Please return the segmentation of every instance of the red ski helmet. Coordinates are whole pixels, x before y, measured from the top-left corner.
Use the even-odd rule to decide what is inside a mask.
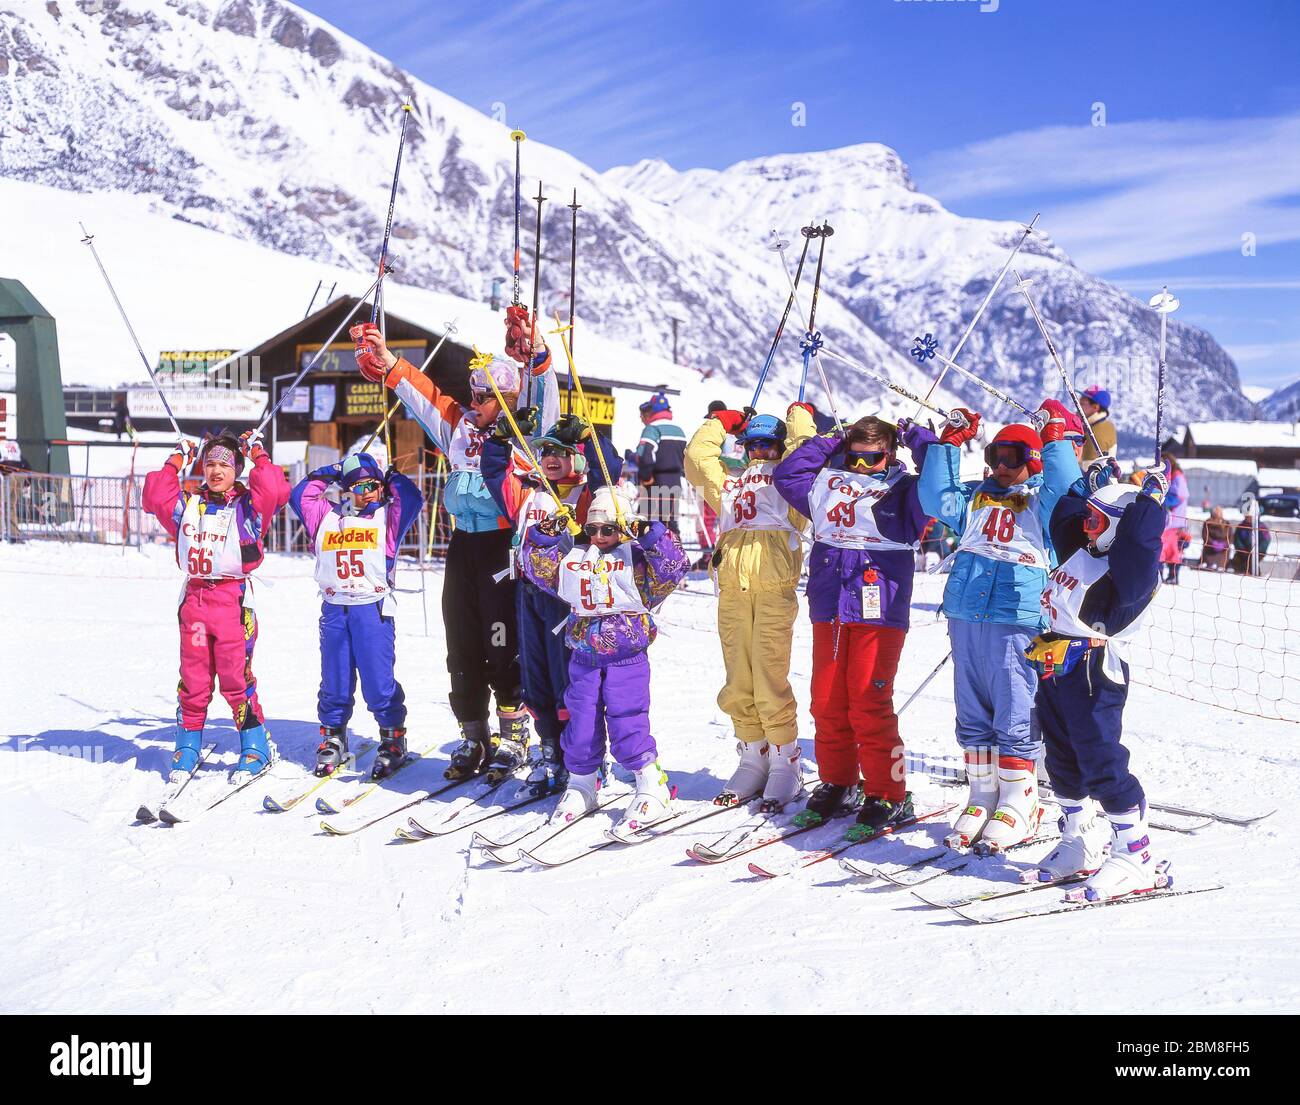
[[[1034,475],[1042,473],[1042,453],[1043,445],[1040,437],[1031,427],[1021,424],[1011,424],[1000,430],[985,448],[984,457],[986,464],[993,468],[998,446],[1014,446],[1020,448],[1022,463],[1027,465],[1030,474]]]

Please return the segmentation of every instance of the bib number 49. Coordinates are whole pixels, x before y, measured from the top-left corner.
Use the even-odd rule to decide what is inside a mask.
[[[992,542],[1008,543],[1014,538],[1016,517],[1014,512],[1008,508],[995,508],[990,511],[987,519],[981,530],[986,539]]]

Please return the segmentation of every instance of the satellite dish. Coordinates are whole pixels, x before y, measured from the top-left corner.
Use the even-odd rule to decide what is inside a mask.
[[[1149,299],[1149,307],[1158,313],[1169,314],[1177,310],[1180,305],[1180,301],[1166,290],[1162,291]]]

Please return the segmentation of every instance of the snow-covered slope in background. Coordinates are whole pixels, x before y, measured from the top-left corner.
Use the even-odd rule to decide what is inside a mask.
[[[23,0],[0,17],[0,175],[77,192],[141,193],[161,215],[359,274],[372,267],[382,229],[402,99],[414,103],[394,234],[397,281],[481,302],[492,278],[509,275],[513,224],[513,149],[507,127],[417,80],[301,8],[274,0]],[[929,330],[951,347],[1015,238],[1016,225],[960,218],[915,190],[897,153],[877,144],[758,159],[724,170],[681,173],[653,161],[603,174],[531,138],[522,147],[527,192],[544,180],[543,309],[566,312],[570,195],[580,191],[578,315],[611,341],[658,356],[669,348],[672,316],[682,319],[683,361],[751,387],[786,292],[786,281],[764,244],[773,226],[796,239],[799,225],[826,217],[834,225],[818,322],[830,345],[917,391],[925,390],[934,362],[921,371],[905,353],[914,335]],[[1154,322],[1135,299],[1076,269],[1049,239],[1027,245],[1023,255],[1058,343],[1085,380],[1101,375],[1119,397],[1115,418],[1123,431],[1148,431],[1153,420]],[[1170,422],[1249,415],[1232,361],[1205,332],[1175,324],[1171,339]],[[1029,402],[1054,381],[1039,337],[1014,291],[997,296],[965,359]],[[831,364],[832,383],[848,411],[878,405],[879,387],[854,371]],[[789,397],[800,369],[793,333],[778,358],[774,394]],[[166,281],[175,277],[171,259],[147,235],[134,244]],[[133,368],[103,364],[100,381],[114,381]],[[84,301],[81,313],[110,310],[102,296]],[[955,390],[987,409],[986,397],[961,383]],[[27,259],[20,256],[4,272],[22,278]],[[531,242],[531,205],[525,205],[525,250]],[[50,240],[63,231],[51,218],[45,221]],[[196,318],[207,306],[196,299],[187,308]],[[59,319],[65,334],[81,320]]]

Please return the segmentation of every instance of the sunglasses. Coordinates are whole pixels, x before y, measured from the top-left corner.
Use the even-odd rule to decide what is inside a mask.
[[[383,485],[378,479],[367,479],[352,484],[350,490],[353,494],[364,495],[372,493],[381,489]]]
[[[471,403],[474,405],[480,405],[495,397],[491,391],[475,389],[471,391]]]
[[[608,537],[617,535],[619,531],[619,527],[613,524],[587,523],[583,527],[584,533],[589,537],[599,536]]]
[[[551,445],[543,445],[540,450],[540,456],[545,457],[567,458],[572,455],[571,451],[561,446]]]
[[[779,448],[781,443],[774,438],[751,438],[744,441],[744,450],[748,452],[758,449],[775,448]]]
[[[876,467],[888,456],[888,452],[878,451],[864,452],[850,451],[846,454],[846,463],[849,468],[861,471],[867,471]]]

